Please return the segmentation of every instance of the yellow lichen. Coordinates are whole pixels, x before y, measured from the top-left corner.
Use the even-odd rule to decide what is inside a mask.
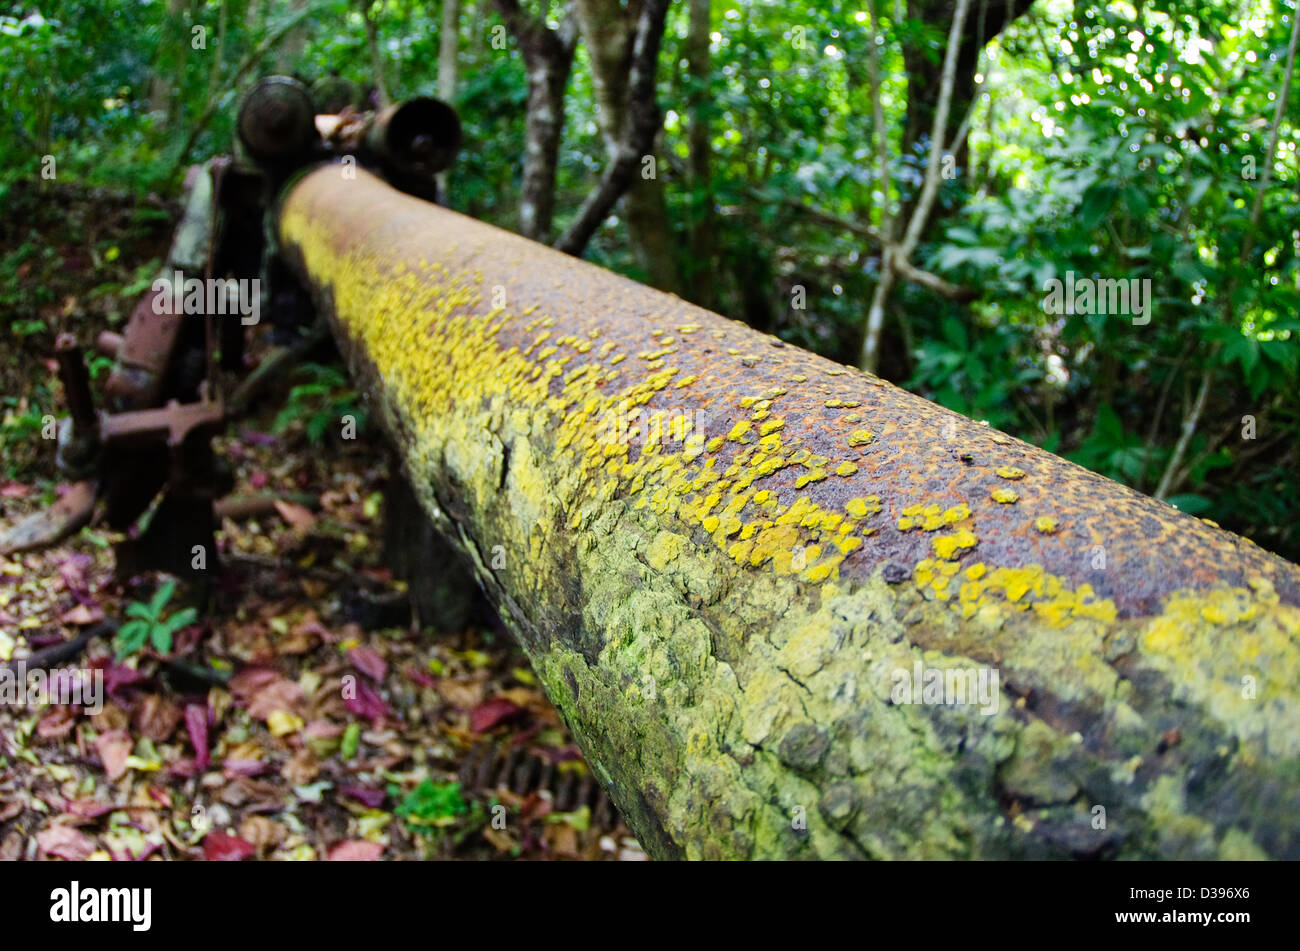
[[[816,468],[796,478],[795,488],[799,489],[811,483],[825,479],[828,474],[826,470],[822,468]]]
[[[950,535],[937,535],[932,540],[932,546],[937,556],[942,559],[951,559],[957,556],[961,551],[972,548],[977,544],[976,536],[968,530],[964,529]]]

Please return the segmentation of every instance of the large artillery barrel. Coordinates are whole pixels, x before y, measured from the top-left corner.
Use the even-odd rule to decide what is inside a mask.
[[[398,193],[373,176],[323,166],[290,185],[277,212],[282,249],[330,319],[357,378],[376,402],[427,511],[464,550],[610,793],[652,855],[907,857],[1300,857],[1300,570],[1234,535],[864,374],[525,239]]]

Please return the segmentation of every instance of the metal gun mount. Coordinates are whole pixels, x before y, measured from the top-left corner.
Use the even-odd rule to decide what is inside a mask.
[[[451,165],[461,144],[461,126],[453,107],[424,96],[377,111],[362,111],[336,81],[308,87],[288,76],[264,77],[240,103],[233,152],[188,170],[185,209],[161,273],[135,306],[122,333],[101,332],[94,348],[114,361],[104,387],[106,407],[95,407],[81,344],[73,334],[61,334],[54,349],[69,414],[60,426],[57,461],[72,484],[57,503],[21,521],[0,538],[0,555],[52,546],[91,521],[101,503],[106,526],[128,537],[116,546],[118,576],[155,569],[192,577],[215,561],[213,502],[232,488],[232,475],[211,448],[211,437],[247,412],[260,389],[282,367],[328,339],[307,293],[280,258],[268,217],[285,182],[308,167],[329,162],[355,163],[382,176],[398,189],[428,201],[438,201],[436,175]],[[246,334],[268,313],[274,347],[254,370],[245,367]]]

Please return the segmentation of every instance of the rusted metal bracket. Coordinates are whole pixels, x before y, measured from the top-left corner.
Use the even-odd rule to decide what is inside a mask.
[[[179,448],[191,434],[203,432],[212,433],[217,431],[226,419],[221,400],[206,400],[198,403],[183,404],[172,401],[162,408],[106,414],[100,419],[99,432],[100,439],[104,445],[136,446],[162,443],[171,448]]]

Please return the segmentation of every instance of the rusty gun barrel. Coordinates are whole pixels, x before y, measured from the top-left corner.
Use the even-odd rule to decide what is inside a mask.
[[[262,79],[245,98],[240,107],[237,124],[238,136],[252,158],[261,163],[282,163],[291,161],[307,154],[318,139],[315,126],[315,110],[311,96],[306,87],[294,79],[284,76],[272,76]]]
[[[390,176],[431,178],[451,165],[461,144],[461,125],[456,111],[445,102],[429,97],[419,97],[389,107],[378,114],[370,125],[366,138],[366,146]]]

